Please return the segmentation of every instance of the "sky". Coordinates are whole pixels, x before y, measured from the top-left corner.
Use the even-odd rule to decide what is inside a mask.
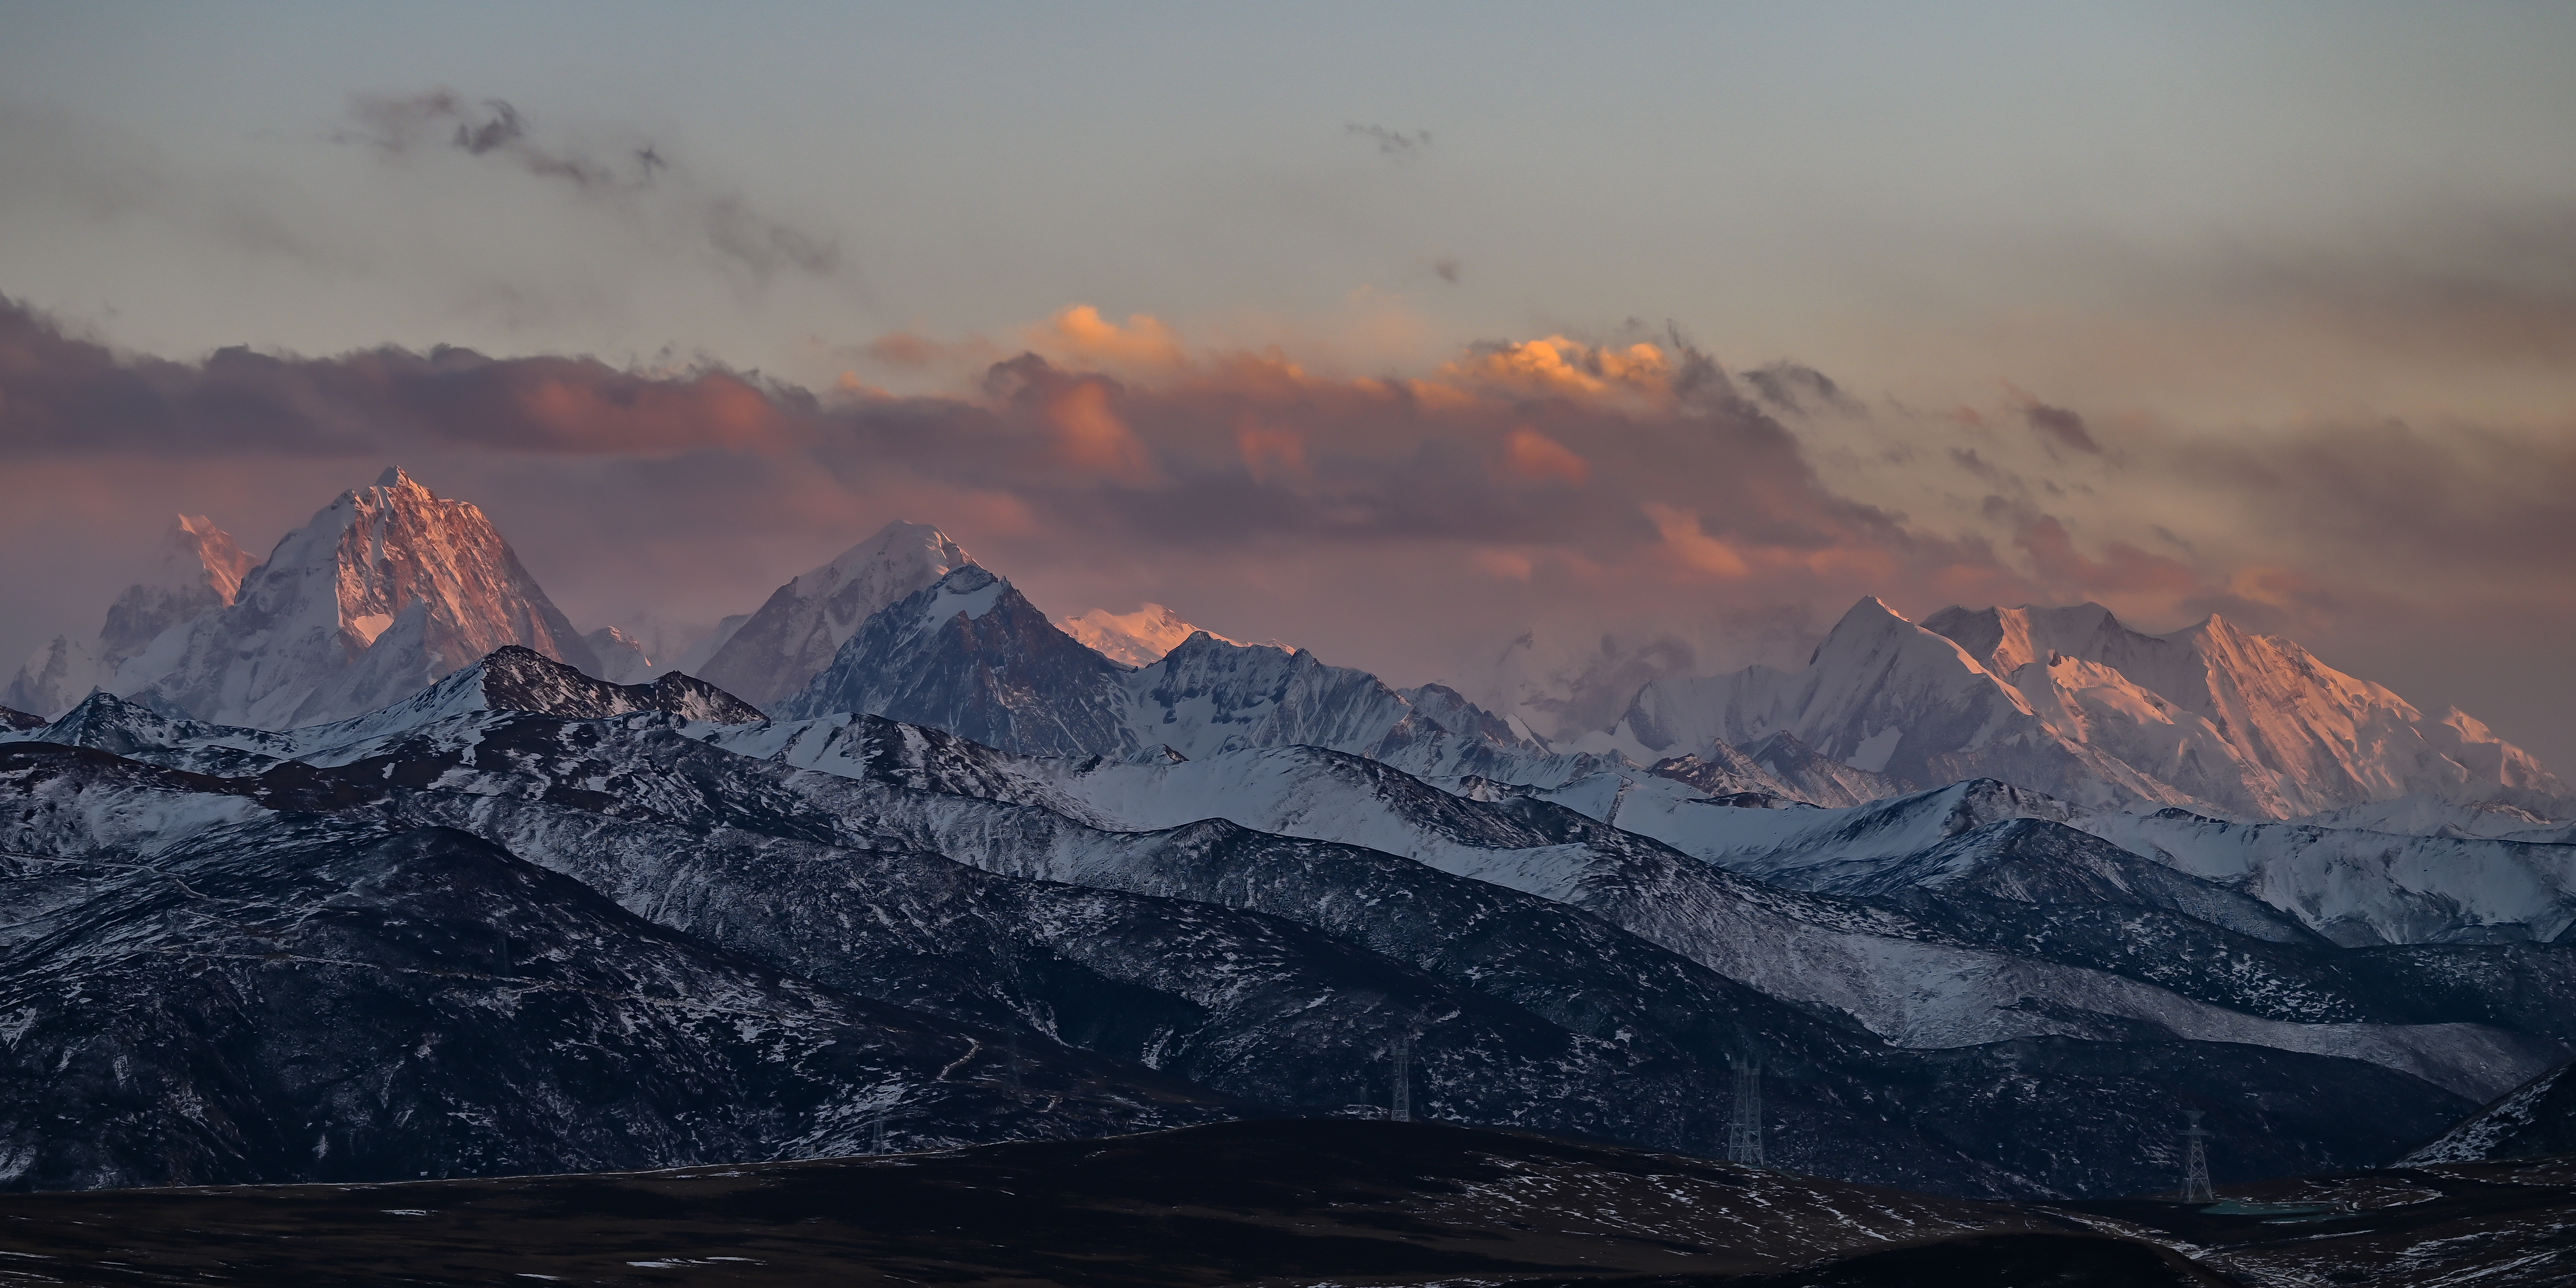
[[[937,524],[1059,616],[1157,602],[1228,636],[1289,641],[1404,684],[1473,674],[1523,631],[1595,706],[1646,674],[1792,664],[1863,594],[1918,617],[1947,604],[2103,602],[2151,631],[2222,613],[2435,709],[2456,702],[2563,770],[2576,758],[2576,135],[2576,10],[2564,5],[1636,5],[1605,14],[1555,6],[812,5],[0,5],[0,659],[90,630],[177,512],[208,514],[256,552],[389,463],[485,509],[573,620],[686,635],[897,518]]]

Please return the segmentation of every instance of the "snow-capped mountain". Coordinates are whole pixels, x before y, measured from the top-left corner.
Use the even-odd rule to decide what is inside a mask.
[[[2333,942],[2353,946],[2384,944],[2547,942],[2576,933],[2576,848],[2563,837],[2478,838],[2214,819],[2176,808],[2147,813],[2079,806],[1986,778],[1838,810],[1737,808],[1667,776],[1604,772],[1535,793],[1540,797],[1736,871],[1801,890],[1850,891],[1884,889],[1885,874],[1974,829],[2018,818],[2058,822],[2101,838],[2135,855],[2259,899]]]
[[[2055,804],[1994,783],[1936,794],[1874,820],[1843,819],[1817,839],[1884,859],[1817,859],[1790,873],[1865,899],[1797,894],[1696,863],[1642,837],[1595,824],[1528,789],[1481,788],[1487,799],[1460,798],[1364,757],[1300,747],[1131,763],[1015,757],[877,722],[831,720],[713,732],[715,744],[836,773],[1032,807],[1113,831],[1153,831],[1212,816],[1260,831],[1382,850],[1444,872],[1572,905],[1768,994],[1843,1014],[1899,1045],[1944,1048],[2055,1035],[2100,1038],[2138,1031],[2372,1061],[2482,1097],[2552,1060],[2576,1029],[2548,1013],[2558,1002],[2475,1015],[2502,1027],[2452,1025],[2467,1013],[2424,1010],[2412,1000],[2459,966],[2438,960],[2356,976],[2334,943],[2251,894],[2182,873],[2070,828],[2027,817],[2022,807]],[[1046,878],[1153,890],[1170,875],[1148,854],[1113,856],[1022,827],[1006,841],[952,813],[908,823],[908,842]],[[2558,956],[2537,949],[2547,984],[2521,979],[2507,991],[2576,1001],[2576,969],[2548,975]],[[1703,805],[1717,813],[1832,820],[1833,812],[1734,810]],[[1252,907],[1292,917],[1300,913],[1247,892]],[[1924,891],[1939,896],[1931,908],[1908,902]],[[1270,880],[1237,870],[1248,890]]]
[[[581,637],[597,665],[597,678],[617,684],[637,683],[651,679],[663,671],[640,641],[630,637],[616,626],[601,627]]]
[[[60,635],[31,656],[0,697],[0,702],[50,718],[69,710],[94,688],[114,686],[119,667],[146,650],[160,634],[207,611],[230,605],[254,561],[238,548],[232,537],[203,516],[179,515],[164,535],[159,563],[153,576],[126,589],[111,606],[98,636],[88,641]]]
[[[1708,752],[1718,741],[1746,745],[1785,731],[1825,756],[1862,770],[1928,784],[1991,776],[2082,803],[2188,803],[2192,799],[2087,742],[2067,737],[2038,714],[2023,693],[1998,680],[1953,641],[1910,623],[1874,597],[1862,600],[1838,622],[1804,669],[1794,673],[1758,666],[1728,676],[1661,679],[1645,685],[1606,740],[1606,747],[1640,747],[1647,758]]]
[[[2063,609],[1947,609],[1918,626],[1870,598],[1847,613],[1800,672],[1755,667],[1729,676],[1661,679],[1645,685],[1615,728],[1579,746],[1629,750],[1643,758],[1711,754],[1717,742],[1747,744],[1784,731],[1843,764],[1924,784],[1993,777],[2083,806],[2182,805],[2212,814],[2277,818],[2425,793],[2456,801],[2499,801],[2566,809],[2569,789],[2529,757],[2457,710],[2431,720],[2387,690],[2329,669],[2293,642],[2243,632],[2216,618],[2164,637],[2131,632],[2097,604]]]
[[[2426,792],[2388,800],[2348,806],[2285,820],[2293,824],[2332,829],[2354,829],[2405,835],[2487,839],[2540,840],[2541,834],[2565,828],[2526,809],[2493,801],[2453,802]]]
[[[896,521],[824,564],[781,585],[760,608],[732,627],[702,665],[684,668],[753,704],[765,706],[798,692],[830,664],[839,648],[876,612],[927,587],[949,573],[974,562],[966,552],[933,526]]]
[[[1240,748],[1309,745],[1357,752],[1428,774],[1473,773],[1519,781],[1555,780],[1596,767],[1597,758],[1553,755],[1443,686],[1397,691],[1366,671],[1326,665],[1305,650],[1233,643],[1199,630],[1143,668],[1114,662],[1058,627],[1003,577],[970,565],[872,617],[806,689],[770,708],[783,719],[808,718],[844,712],[878,715],[947,730],[991,746],[1040,756],[1197,757]]]
[[[1126,666],[1140,668],[1155,663],[1201,629],[1181,619],[1173,610],[1160,604],[1147,603],[1135,612],[1117,615],[1099,608],[1065,619],[1060,625],[1066,633],[1109,659]],[[1227,643],[1236,642],[1210,632],[1211,637]]]
[[[1,930],[0,1187],[19,1189],[526,1173],[864,1152],[882,1110],[910,1144],[1125,1131],[1234,1115],[1234,1105],[1180,1081],[1047,1040],[1023,1023],[972,1023],[871,999],[767,966],[636,915],[597,890],[462,831],[396,815],[356,776],[299,793],[287,784],[183,774],[76,748],[27,742],[0,749],[11,923]]]
[[[595,719],[645,712],[663,713],[696,725],[736,725],[764,721],[763,713],[705,682],[683,674],[668,672],[650,684],[620,685],[598,680],[523,647],[508,645],[407,700],[361,716],[285,731],[235,727],[173,717],[100,690],[51,724],[0,731],[0,740],[75,745],[150,759],[153,763],[217,776],[257,774],[290,760],[399,736],[416,729],[478,712],[518,712],[574,719]]]
[[[1768,1090],[1772,1156],[1793,1166],[1966,1193],[2127,1193],[2163,1174],[2149,1150],[2182,1105],[2211,1105],[2248,1175],[2355,1164],[2394,1154],[2537,1066],[2504,1026],[2388,1013],[2348,987],[2298,977],[2299,960],[2239,962],[2168,988],[2146,983],[2170,937],[2105,968],[2007,959],[1897,908],[1764,888],[1526,797],[1478,803],[1362,757],[1306,749],[1229,753],[1210,762],[1038,762],[868,716],[715,728],[656,711],[589,720],[471,709],[424,722],[350,722],[335,742],[250,774],[203,776],[60,744],[0,743],[0,850],[85,862],[112,855],[160,897],[235,896],[240,882],[209,890],[183,862],[241,864],[281,850],[273,832],[369,828],[458,835],[580,882],[666,933],[781,973],[780,985],[902,1008],[913,1027],[977,1025],[1064,1071],[1013,1099],[1009,1046],[959,1044],[969,1087],[923,1086],[908,1063],[792,1093],[830,1112],[771,1114],[722,1147],[783,1157],[849,1147],[870,1105],[893,1099],[897,1131],[931,1141],[1081,1134],[1198,1111],[1188,1086],[1299,1113],[1382,1100],[1391,1037],[1410,1031],[1420,1112],[1711,1150],[1722,1137],[1729,1062],[1751,1050],[1782,1075]],[[407,926],[406,980],[462,972],[434,1044],[475,1058],[403,1066],[423,1096],[483,1122],[481,1068],[526,1058],[519,1013],[474,999],[485,974],[524,1010],[561,986],[606,1015],[661,996],[624,980],[671,980],[676,1006],[726,992],[609,934],[485,944],[472,919],[528,925],[519,911],[433,916],[411,893],[481,888],[434,865],[353,877],[313,898],[345,912],[295,918],[256,952],[222,937],[269,920],[176,918],[159,938],[124,936],[150,962],[202,953],[303,982],[305,1005],[222,1010],[192,1022],[241,1049],[312,1043],[371,975],[322,968],[366,955],[296,937]],[[1310,798],[1309,823],[1364,817],[1344,803],[1380,798],[1434,826],[1424,858],[1201,819],[1158,831],[1103,830],[1045,806],[959,793],[961,785],[1070,785],[1301,759],[1344,794]],[[1999,1016],[2023,1036],[1953,1043],[1923,1015],[1892,1045],[1809,996],[1865,991],[1831,964],[1896,968],[1924,952],[1989,965],[1959,1017]],[[775,1074],[798,1086],[830,1024],[804,1024],[784,999],[704,1006],[703,1019],[790,1057]],[[734,1047],[668,1043],[642,1017],[601,1046],[646,1094],[698,1059],[730,1070]],[[441,1150],[446,1115],[389,1112],[345,1176]],[[48,1033],[113,1021],[115,1042],[152,1043],[175,1017],[136,1002],[72,1011],[37,1005]],[[222,1103],[289,1121],[335,1123],[355,1111],[264,1088]],[[1572,853],[1590,854],[1581,897],[1544,898],[1512,883]],[[330,1058],[373,1071],[393,1054],[374,1028],[345,1023]],[[0,1139],[60,1142],[54,1100],[0,1116]],[[717,1088],[756,1107],[787,1093],[773,1083]],[[132,1165],[168,1165],[122,1135],[105,1150]],[[1702,959],[1758,964],[1771,981],[1755,986]],[[535,1039],[587,1050],[582,1029],[538,1028]],[[2102,955],[2124,943],[2118,923],[2080,937]],[[499,972],[489,963],[533,946],[543,962]],[[188,759],[191,749],[136,747],[136,757]],[[679,1152],[657,1126],[635,1148]],[[481,1144],[457,1168],[495,1166]],[[317,1174],[280,1155],[280,1176]],[[2467,1100],[2425,1079],[2481,1089]]]
[[[130,695],[149,694],[197,717],[228,724],[281,729],[359,714],[409,697],[504,645],[522,645],[595,674],[599,663],[480,510],[468,502],[440,499],[399,469],[390,469],[372,486],[346,492],[281,541],[266,562],[243,577],[235,600],[164,633],[119,671],[116,689]]]
[[[1924,628],[1958,641],[1991,674],[2021,689],[2055,729],[2100,745],[2172,786],[2236,814],[2280,818],[2421,793],[2459,801],[2544,802],[2563,810],[2569,789],[2531,757],[2454,707],[2430,718],[2387,688],[2334,671],[2292,640],[2243,632],[2217,616],[2166,636],[2133,632],[2098,604],[2068,608],[1948,609],[1925,620]]]

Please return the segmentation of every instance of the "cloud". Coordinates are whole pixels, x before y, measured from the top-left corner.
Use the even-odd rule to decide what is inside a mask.
[[[185,458],[278,454],[373,457],[417,444],[450,444],[512,455],[657,455],[694,450],[777,450],[795,435],[813,401],[806,395],[719,368],[653,375],[613,368],[594,359],[554,357],[499,359],[452,347],[421,353],[387,347],[313,360],[226,348],[195,364],[115,354],[99,343],[73,336],[19,305],[0,300],[0,449],[13,457],[77,457],[134,452]]]
[[[1738,379],[1679,338],[1590,345],[1555,335],[1474,346],[1418,374],[1322,375],[1275,351],[1203,350],[1155,319],[1070,308],[1021,333],[1047,349],[999,357],[950,393],[895,395],[856,384],[829,397],[717,365],[647,370],[578,356],[494,357],[462,349],[370,348],[322,358],[225,349],[193,363],[117,352],[15,304],[0,303],[0,457],[39,499],[0,519],[0,544],[112,542],[120,495],[215,516],[256,544],[239,511],[290,522],[391,462],[492,510],[554,594],[604,620],[745,611],[778,582],[898,517],[941,523],[1061,611],[1150,597],[1230,635],[1291,639],[1407,679],[1544,618],[1690,644],[1698,667],[1797,662],[1815,632],[1864,593],[1919,614],[1946,604],[2102,601],[2143,625],[2168,629],[2211,611],[2319,640],[2370,639],[2368,623],[2576,621],[2576,436],[2374,422],[2217,434],[2122,420],[2081,450],[2026,403],[2027,436],[1944,415],[1781,419],[1766,380],[1811,403],[1823,390],[1779,363]],[[989,349],[904,335],[877,344],[884,360],[943,367]],[[1820,460],[1875,462],[1882,483],[1866,493]],[[2116,459],[2125,491],[2112,498],[2095,486]]]
[[[332,137],[365,145],[389,161],[405,164],[432,147],[503,165],[539,179],[564,185],[564,191],[609,210],[671,210],[692,225],[702,244],[760,284],[788,270],[821,279],[838,275],[845,268],[835,235],[772,215],[675,159],[658,144],[628,130],[624,145],[601,149],[539,138],[534,123],[506,99],[470,100],[444,88],[406,95],[362,94],[351,97],[344,126]]]
[[[1531,482],[1556,481],[1579,485],[1590,479],[1591,469],[1588,462],[1556,441],[1525,426],[1512,431],[1505,439],[1503,460],[1505,470],[1514,477]]]
[[[1803,415],[1819,409],[1861,415],[1863,408],[1826,375],[1809,367],[1789,362],[1776,362],[1744,373],[1744,380],[1753,386],[1762,401],[1789,413]]]
[[[1430,148],[1433,138],[1427,129],[1417,130],[1409,134],[1401,130],[1392,130],[1379,125],[1354,123],[1346,126],[1345,135],[1371,142],[1380,154],[1401,161],[1415,160]]]
[[[2090,454],[2100,455],[2102,449],[2087,430],[2083,417],[2072,411],[2033,400],[2023,410],[2029,425],[2055,443]]]

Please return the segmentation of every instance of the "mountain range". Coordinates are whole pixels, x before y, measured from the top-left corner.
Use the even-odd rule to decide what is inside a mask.
[[[1706,1153],[1724,1147],[1737,1066],[1761,1066],[1770,1159],[1814,1173],[1965,1196],[2111,1195],[2170,1184],[2182,1111],[2207,1114],[2222,1180],[2387,1163],[2434,1140],[2504,1140],[2459,1124],[2549,1079],[2576,1047],[2576,845],[2560,780],[2456,711],[2435,718],[2282,642],[2219,623],[2143,636],[2100,609],[1945,611],[1918,625],[1864,600],[1797,671],[1647,680],[1610,727],[1548,736],[1438,684],[1401,688],[1293,647],[1231,642],[1161,609],[1054,619],[932,527],[897,523],[783,587],[707,642],[698,679],[610,632],[575,633],[481,513],[392,471],[336,500],[253,569],[209,523],[182,521],[161,583],[127,592],[95,647],[49,646],[0,708],[0,982],[0,1182],[17,1188],[464,1175],[815,1156],[867,1147],[1090,1135],[1225,1118],[1384,1113],[1398,1068],[1422,1114]]]

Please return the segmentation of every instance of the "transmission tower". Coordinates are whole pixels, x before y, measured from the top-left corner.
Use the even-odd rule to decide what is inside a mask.
[[[2211,1134],[2199,1126],[2204,1110],[2185,1110],[2189,1125],[2182,1134],[2185,1140],[2184,1174],[2180,1195],[2181,1201],[2189,1203],[2210,1203],[2216,1200],[2208,1172],[2206,1141]]]
[[[1734,1108],[1729,1130],[1727,1157],[1732,1162],[1754,1166],[1764,1166],[1760,1072],[1759,1062],[1749,1057],[1740,1057],[1735,1063],[1734,1084]]]
[[[1409,1078],[1410,1048],[1409,1035],[1400,1033],[1395,1039],[1392,1057],[1393,1068],[1390,1119],[1399,1122],[1411,1122],[1411,1107]]]
[[[871,1142],[870,1153],[874,1155],[883,1155],[887,1153],[887,1106],[881,1103],[874,1110],[871,1117]]]

